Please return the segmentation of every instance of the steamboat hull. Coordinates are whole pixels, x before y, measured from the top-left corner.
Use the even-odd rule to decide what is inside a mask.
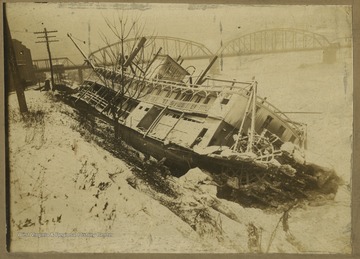
[[[220,154],[199,154],[189,148],[182,147],[173,143],[166,143],[120,123],[117,124],[117,135],[127,144],[145,155],[151,156],[158,160],[160,164],[164,164],[169,167],[171,173],[176,176],[180,176],[186,173],[191,168],[198,167],[208,174],[212,180],[210,184],[217,186],[217,197],[234,201],[246,206],[254,206],[267,208],[272,207],[276,208],[289,202],[295,202],[302,199],[312,199],[315,194],[328,195],[332,195],[337,192],[340,180],[334,170],[317,165],[314,163],[300,163],[292,157],[285,153],[277,157],[278,164],[256,162],[252,158],[225,157]],[[110,125],[114,125],[114,122],[109,115],[105,115],[85,100],[71,97],[66,102],[81,112],[90,113],[104,121]],[[117,148],[125,148],[121,146]]]
[[[318,189],[320,186],[318,173],[325,174],[324,170],[308,165],[300,164],[285,155],[278,159],[288,163],[284,166],[280,166],[268,164],[267,165],[249,160],[248,161],[228,158],[219,156],[213,157],[198,154],[191,150],[171,144],[167,145],[156,139],[146,136],[134,130],[123,125],[119,124],[118,129],[118,136],[128,144],[142,153],[153,157],[159,161],[161,161],[172,170],[174,174],[179,176],[185,174],[189,169],[197,167],[208,172],[218,186],[237,190],[249,188],[264,184],[276,185],[279,190],[281,186],[289,190],[294,190],[304,196],[306,195],[302,191]],[[324,180],[321,184],[325,184]]]
[[[118,136],[128,144],[141,152],[164,162],[164,163],[177,171],[185,172],[192,168],[197,167],[204,169],[215,174],[220,174],[226,170],[238,171],[243,170],[250,173],[255,171],[259,172],[264,171],[269,168],[259,168],[259,166],[249,161],[232,160],[213,157],[211,158],[205,155],[200,155],[193,151],[173,144],[165,145],[162,141],[146,136],[139,132],[123,125],[119,124],[118,129]]]
[[[189,169],[198,167],[207,172],[219,188],[222,195],[231,193],[237,197],[244,194],[257,197],[256,199],[265,194],[271,199],[275,201],[284,196],[288,199],[307,198],[306,192],[322,189],[321,192],[326,193],[332,193],[336,192],[338,179],[334,171],[330,170],[311,164],[303,164],[299,163],[289,156],[285,155],[277,158],[282,162],[282,165],[267,164],[256,162],[250,159],[245,158],[241,160],[234,158],[223,157],[219,155],[213,155],[211,156],[198,154],[192,150],[173,144],[165,144],[160,140],[153,138],[131,128],[119,123],[117,126],[117,134],[124,142],[145,155],[151,156],[160,161],[170,168],[172,173],[177,176],[185,174]],[[92,113],[111,124],[114,124],[113,120],[96,109],[81,99],[75,103],[71,102],[72,106],[77,109]],[[273,196],[281,194],[277,197]]]
[[[219,175],[223,172],[229,170],[233,172],[237,171],[252,172],[257,172],[266,171],[266,168],[259,168],[259,166],[250,161],[229,160],[229,159],[217,157],[210,157],[198,154],[192,150],[173,144],[166,144],[162,141],[148,136],[144,136],[144,134],[125,125],[119,123],[117,126],[117,136],[126,143],[135,149],[146,155],[151,156],[160,161],[164,161],[164,164],[180,174],[186,173],[189,169],[197,167],[204,169],[210,173]],[[110,124],[115,123],[112,119],[103,114],[83,100],[80,99],[75,102],[69,102],[69,104],[78,110],[88,113],[89,112]]]

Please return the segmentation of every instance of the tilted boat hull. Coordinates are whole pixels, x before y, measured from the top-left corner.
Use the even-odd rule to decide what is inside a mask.
[[[213,155],[211,156],[199,154],[190,149],[184,148],[174,144],[164,144],[164,142],[150,136],[146,136],[141,132],[135,130],[122,124],[118,124],[117,128],[119,137],[126,143],[147,156],[151,156],[168,166],[173,174],[179,176],[184,174],[191,168],[198,167],[207,172],[213,178],[213,184],[218,185],[218,196],[240,202],[251,207],[251,201],[265,205],[275,207],[282,203],[307,198],[314,192],[325,194],[336,193],[339,179],[333,170],[313,164],[303,164],[298,162],[293,158],[285,154],[278,158],[282,163],[282,165],[255,162],[249,158],[240,159],[224,157],[220,155]],[[109,123],[114,123],[111,119],[89,105],[85,101],[78,100],[76,103],[72,102],[75,108],[84,109],[105,120]]]

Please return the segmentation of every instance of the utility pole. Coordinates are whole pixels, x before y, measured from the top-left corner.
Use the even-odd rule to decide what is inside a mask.
[[[43,38],[46,40],[44,41],[38,41],[34,43],[46,43],[47,47],[47,49],[49,57],[50,68],[51,76],[52,90],[54,90],[55,83],[54,82],[54,76],[51,54],[50,50],[50,46],[49,43],[52,42],[58,42],[58,40],[49,40],[49,38],[54,38],[57,36],[49,36],[48,34],[52,33],[56,33],[58,31],[47,31],[46,27],[45,29],[44,27],[44,31],[40,32],[34,32],[34,34],[42,34],[45,36],[39,37],[36,38]]]
[[[91,51],[91,42],[90,39],[91,41],[90,34],[91,29],[90,26],[90,20],[88,23],[88,53],[92,52]]]

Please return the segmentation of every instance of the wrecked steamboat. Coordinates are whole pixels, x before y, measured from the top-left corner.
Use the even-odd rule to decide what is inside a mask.
[[[285,191],[296,193],[296,197],[307,195],[306,191],[319,190],[327,186],[323,192],[336,192],[337,185],[331,183],[336,177],[335,172],[328,167],[317,165],[306,156],[306,125],[293,121],[285,114],[257,94],[258,83],[254,80],[247,82],[231,81],[209,78],[206,74],[217,58],[215,57],[201,74],[195,77],[176,60],[165,54],[160,55],[160,51],[146,64],[145,69],[140,69],[133,61],[146,40],[142,38],[131,55],[121,58],[118,67],[102,67],[94,65],[69,36],[91,66],[98,79],[84,81],[78,92],[70,96],[75,104],[81,102],[94,108],[98,113],[118,122],[117,132],[124,141],[143,153],[163,161],[169,166],[186,170],[193,167],[199,167],[211,173],[217,185],[229,190],[254,190],[253,194],[260,189],[270,195],[270,189],[274,196]]]

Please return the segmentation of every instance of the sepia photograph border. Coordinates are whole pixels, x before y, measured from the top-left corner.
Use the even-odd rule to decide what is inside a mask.
[[[359,103],[360,97],[360,87],[359,83],[360,79],[360,37],[360,0],[196,0],[192,1],[188,0],[152,0],[104,1],[99,0],[90,2],[117,2],[132,3],[136,2],[147,3],[165,3],[228,4],[261,5],[352,5],[353,63],[353,137],[352,170],[351,184],[352,184],[351,208],[352,230],[351,240],[352,244],[352,255],[334,254],[327,255],[325,254],[237,254],[191,254],[187,253],[179,254],[151,253],[147,254],[101,253],[94,254],[90,253],[8,253],[7,247],[10,240],[9,235],[9,198],[9,166],[7,163],[8,154],[6,148],[8,140],[6,130],[6,120],[5,113],[6,109],[5,79],[4,40],[0,41],[1,48],[0,53],[2,62],[0,64],[1,69],[0,114],[1,123],[0,130],[0,165],[1,169],[0,178],[0,204],[0,258],[65,258],[69,259],[76,258],[99,258],[103,257],[110,258],[250,258],[307,258],[360,258],[360,244],[359,240],[360,232],[360,212],[359,208],[360,196],[360,177],[359,173],[360,169],[360,143],[359,139],[360,129],[360,107]],[[0,10],[3,20],[4,3],[19,2],[35,2],[35,0],[31,1],[24,0],[22,1],[3,1]],[[63,2],[77,2],[73,0],[71,1],[47,1],[51,3]],[[4,39],[3,26],[0,27]]]

